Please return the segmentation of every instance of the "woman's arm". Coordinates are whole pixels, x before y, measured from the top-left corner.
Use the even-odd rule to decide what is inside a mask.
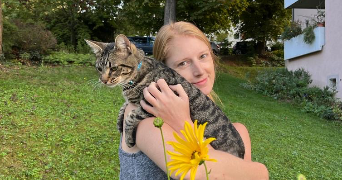
[[[255,162],[246,161],[224,152],[216,150],[210,147],[209,152],[209,157],[217,160],[219,162],[206,162],[209,171],[211,169],[210,179],[240,179],[238,180],[247,179],[255,180],[262,179],[268,179],[268,173],[267,169],[263,164]],[[160,130],[153,125],[154,118],[148,118],[139,123],[136,136],[136,141],[138,148],[142,151],[153,161],[162,169],[166,172],[163,148]],[[162,126],[165,142],[170,141],[176,141],[173,136],[174,131],[167,123]],[[199,168],[197,172],[196,179],[206,179],[204,168],[203,166],[199,166]],[[165,144],[168,151],[174,151],[171,145]],[[172,178],[179,178],[180,176],[176,177],[173,173]],[[170,157],[167,155],[168,162],[170,161]],[[188,179],[190,175],[186,175],[186,179]]]
[[[152,106],[147,105],[143,100],[141,104],[144,109],[157,117],[161,117],[165,122],[162,128],[165,136],[165,142],[170,141],[174,141],[173,132],[177,132],[179,134],[180,130],[184,128],[184,121],[188,121],[192,126],[193,124],[190,118],[189,102],[188,97],[181,85],[171,86],[169,87],[163,79],[157,81],[157,83],[151,83],[149,87],[144,90],[144,97]],[[212,147],[209,151],[210,157],[220,161],[216,163],[208,162],[207,165],[210,170],[211,168],[211,179],[260,179],[268,179],[268,171],[264,165],[256,162],[246,161],[224,152],[215,150]],[[138,126],[137,135],[136,134],[138,148],[141,150],[161,168],[165,171],[165,166],[162,141],[159,129],[153,126],[153,122],[154,118],[149,118],[142,121]],[[195,179],[205,179],[204,167],[200,166]],[[166,144],[166,149],[170,151],[174,151],[171,145]],[[173,91],[177,92],[178,96],[175,95]],[[169,156],[167,161],[170,161]]]

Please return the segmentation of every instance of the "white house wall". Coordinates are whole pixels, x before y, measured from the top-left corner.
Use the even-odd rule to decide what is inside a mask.
[[[293,20],[296,22],[301,22],[302,29],[304,29],[306,26],[306,21],[312,22],[312,20],[317,11],[316,9],[293,9]]]
[[[325,2],[325,10],[326,14],[325,19],[325,44],[322,51],[303,56],[289,60],[285,60],[286,66],[289,70],[295,70],[299,68],[303,68],[308,71],[311,75],[313,81],[312,85],[317,86],[322,88],[326,86],[331,86],[335,78],[336,82],[336,90],[339,91],[336,95],[336,97],[342,99],[342,20],[342,13],[341,9],[342,5],[342,0],[330,0]]]

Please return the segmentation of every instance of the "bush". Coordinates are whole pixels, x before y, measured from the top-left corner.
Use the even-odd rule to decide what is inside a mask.
[[[278,41],[271,46],[271,51],[282,50],[284,49],[284,43],[282,42],[278,42]]]
[[[290,39],[299,35],[302,34],[301,24],[298,22],[291,22],[290,26],[286,27],[285,27],[284,31],[281,36],[281,39],[284,40],[290,40]]]
[[[15,58],[13,54],[12,53],[12,47],[14,46],[16,39],[18,31],[18,29],[15,25],[15,24],[7,20],[7,18],[4,18],[3,25],[3,52],[6,59],[10,59]]]
[[[60,64],[64,65],[71,64],[93,65],[94,65],[96,60],[94,55],[90,54],[80,54],[61,52],[56,52],[44,57],[43,58],[43,63],[56,64]]]
[[[275,50],[271,52],[273,54],[277,56],[278,57],[283,58],[284,57],[284,50],[282,49],[278,49],[280,50]],[[283,59],[283,60],[284,60],[285,59]]]
[[[41,59],[41,55],[47,54],[51,49],[55,48],[55,47],[57,43],[56,39],[52,33],[44,28],[41,24],[26,23],[19,20],[16,20],[12,22],[16,27],[16,31],[13,31],[16,33],[11,37],[13,38],[11,46],[12,52],[17,58],[21,58],[21,54],[27,53],[30,54],[29,57],[30,60],[39,60]],[[26,55],[25,58],[27,57]]]
[[[342,120],[342,103],[336,100],[334,96],[336,92],[330,91],[328,87],[321,89],[317,87],[309,87],[309,85],[312,81],[309,73],[303,69],[299,69],[295,71],[289,71],[284,68],[272,70],[262,72],[257,75],[253,84],[251,83],[243,85],[244,87],[252,89],[274,98],[284,100],[288,100],[302,107],[302,112],[310,112],[315,114],[323,118],[331,120]]]
[[[272,96],[276,99],[291,99],[296,95],[294,95],[297,91],[298,93],[298,88],[301,88],[306,86],[311,83],[310,79],[310,75],[303,70],[302,69],[298,70],[295,72],[289,71],[285,68],[281,68],[281,69],[272,70],[261,72],[256,78],[256,83],[253,88],[257,91],[261,92],[266,95]]]
[[[314,29],[315,27],[311,25],[310,25],[303,30],[304,37],[303,41],[304,39],[304,42],[308,44],[312,44],[315,39]]]

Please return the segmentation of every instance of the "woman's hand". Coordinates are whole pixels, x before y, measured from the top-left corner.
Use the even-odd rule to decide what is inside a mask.
[[[187,95],[183,88],[180,84],[176,85],[170,85],[170,86],[166,83],[164,79],[158,79],[157,83],[153,82],[146,88],[143,91],[144,98],[153,106],[148,105],[143,99],[140,103],[143,109],[152,114],[156,117],[159,117],[163,119],[165,123],[169,124],[172,128],[178,132],[184,127],[184,121],[191,122],[189,106],[189,100]],[[174,93],[175,91],[178,95],[178,96]]]

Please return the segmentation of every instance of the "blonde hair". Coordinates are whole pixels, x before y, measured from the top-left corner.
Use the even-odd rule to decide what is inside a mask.
[[[177,35],[189,36],[194,37],[200,40],[206,44],[210,50],[211,56],[213,59],[215,65],[216,63],[217,57],[213,52],[211,49],[211,45],[209,40],[201,30],[191,23],[187,22],[179,21],[181,22],[177,22],[165,25],[158,31],[154,44],[153,51],[153,55],[155,59],[164,63],[165,63],[166,60],[168,56],[169,46],[169,42]],[[213,100],[218,98],[218,97],[214,91],[212,90],[208,96]]]

